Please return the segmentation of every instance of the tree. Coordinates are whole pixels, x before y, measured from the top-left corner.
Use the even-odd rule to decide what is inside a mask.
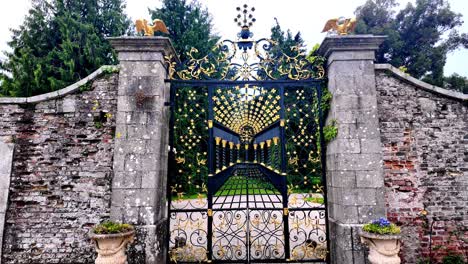
[[[49,2],[45,0],[36,0],[23,23],[18,30],[12,30],[13,38],[9,45],[13,51],[6,54],[7,59],[0,64],[0,94],[8,96],[31,96],[60,89],[88,75],[102,65],[116,63],[116,59],[110,46],[105,37],[122,35],[126,33],[130,24],[128,19],[123,12],[125,6],[121,0],[84,0],[80,1],[62,0],[56,0]]]
[[[282,29],[276,17],[275,19],[275,25],[271,29],[271,34],[270,39],[277,42],[277,46],[272,49],[272,53],[276,56],[278,52],[283,52],[287,55],[292,55],[293,51],[292,52],[291,47],[298,46],[300,47],[300,51],[305,51],[305,45],[300,32],[298,32],[293,36],[292,32],[288,29],[285,33]]]
[[[406,7],[397,13],[393,10],[396,6],[395,0],[368,0],[364,5],[357,8],[356,13],[358,20],[358,24],[356,28],[356,33],[381,35],[389,36],[376,56],[379,62],[389,63],[397,67],[403,66],[408,69],[408,73],[417,78],[422,78],[426,81],[436,85],[442,86],[444,81],[443,72],[447,54],[463,45],[467,46],[467,34],[460,35],[456,30],[462,24],[461,15],[452,11],[448,3],[443,0],[417,0],[415,5],[408,3]],[[449,37],[444,38],[445,34]]]
[[[204,8],[196,1],[189,3],[185,0],[163,0],[163,4],[161,8],[157,8],[153,10],[149,9],[152,19],[160,19],[164,21],[168,29],[171,40],[177,53],[182,61],[187,59],[187,52],[194,48],[198,50],[201,55],[206,55],[215,46],[220,37],[213,33],[212,24],[212,18],[207,9]]]
[[[444,78],[445,84],[444,82],[444,87],[462,92],[463,93],[468,94],[468,78],[461,76],[458,74],[454,73],[454,74]]]

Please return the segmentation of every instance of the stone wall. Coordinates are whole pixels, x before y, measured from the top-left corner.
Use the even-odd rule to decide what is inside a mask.
[[[5,217],[7,209],[8,201],[8,196],[10,184],[12,165],[14,146],[10,136],[0,138],[0,262],[1,264],[2,245],[4,229]]]
[[[164,56],[175,54],[168,39],[128,37],[110,40],[119,55],[121,74],[105,74],[102,68],[76,84],[56,92],[28,98],[0,98],[0,243],[3,234],[0,263],[92,263],[95,257],[87,233],[92,226],[106,219],[123,220],[137,225],[137,240],[129,249],[130,263],[164,263],[167,250],[167,208],[166,197],[169,87],[164,81],[167,75],[163,62]],[[333,96],[328,122],[334,119],[338,126],[338,137],[327,146],[327,179],[331,262],[341,264],[366,263],[366,251],[359,241],[358,232],[363,223],[386,214],[392,220],[403,226],[403,263],[415,263],[429,256],[430,240],[434,257],[439,260],[450,251],[466,255],[468,247],[462,237],[468,237],[468,124],[467,96],[428,85],[406,75],[388,65],[374,65],[374,53],[384,38],[365,35],[327,37],[319,51],[327,57],[328,87]]]
[[[328,89],[333,95],[327,122],[335,121],[338,128],[338,134],[334,140],[329,143],[326,154],[328,213],[330,232],[329,237],[331,246],[330,251],[332,263],[343,264],[365,263],[366,259],[365,249],[359,242],[359,231],[361,226],[373,219],[385,216],[384,186],[382,173],[379,122],[377,112],[377,98],[376,100],[374,53],[385,38],[369,35],[328,36],[322,44],[319,50],[327,59]]]
[[[428,85],[409,77],[387,65],[377,65],[379,69],[376,76],[379,121],[382,143],[387,211],[388,218],[403,226],[402,230],[404,234],[402,252],[403,263],[416,263],[429,257],[430,252],[429,248],[430,232],[432,224],[432,252],[435,259],[439,260],[450,252],[465,255],[468,251],[468,188],[468,106],[466,96]]]
[[[167,104],[170,100],[170,87],[165,81],[167,74],[164,61],[164,56],[174,56],[175,52],[169,39],[164,37],[119,37],[108,39],[118,54],[120,66],[117,109],[116,116],[117,120],[116,133],[121,136],[116,137],[114,159],[114,177],[112,185],[111,219],[134,224],[136,228],[137,239],[129,252],[129,264],[152,263],[166,263],[168,225],[166,188],[168,164],[169,132],[169,108]]]
[[[113,153],[118,74],[105,74],[86,84],[92,78],[88,78],[73,86],[50,94],[27,98],[1,98],[0,103],[0,137],[10,138],[14,145],[14,155],[9,193],[8,204],[5,223],[2,263],[91,263],[94,258],[92,246],[87,237],[87,233],[91,227],[110,216],[111,182],[113,175],[112,165]],[[103,73],[101,68],[92,77]]]

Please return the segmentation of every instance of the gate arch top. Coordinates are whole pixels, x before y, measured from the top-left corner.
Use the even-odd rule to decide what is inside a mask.
[[[263,38],[256,40],[252,39],[253,35],[250,29],[256,19],[248,12],[256,9],[247,10],[245,5],[245,9],[241,11],[239,7],[240,14],[235,18],[235,22],[241,27],[237,40],[224,40],[214,46],[212,50],[207,54],[201,54],[196,48],[192,48],[187,54],[188,59],[182,62],[174,55],[165,56],[170,80],[211,80],[244,81],[289,80],[312,80],[323,79],[325,75],[325,71],[323,66],[324,58],[319,56],[307,58],[304,47],[300,45],[295,45],[288,47],[284,50],[276,41],[267,38]]]

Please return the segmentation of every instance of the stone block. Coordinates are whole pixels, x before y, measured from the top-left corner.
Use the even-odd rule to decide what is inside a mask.
[[[147,206],[143,207],[139,207],[139,223],[143,225],[151,225],[155,224],[155,208],[150,206]]]
[[[14,144],[12,143],[6,143],[0,142],[0,173],[6,174],[10,175],[12,166],[13,152]]]
[[[112,206],[110,212],[110,218],[116,221],[124,222],[125,223],[129,223],[133,225],[138,225],[139,223],[139,208],[137,207],[125,206]]]
[[[382,188],[384,185],[383,172],[380,168],[379,170],[365,171],[356,171],[356,186],[360,188]]]
[[[123,62],[124,61],[164,61],[164,58],[162,54],[157,52],[119,52],[118,57],[119,61]]]
[[[148,118],[147,123],[148,126],[160,127],[161,125],[166,123],[166,119],[165,118],[169,115],[163,114],[163,111],[151,111],[153,112],[148,112],[147,115]]]
[[[329,212],[331,218],[332,218],[343,223],[350,224],[359,222],[358,221],[358,215],[357,206],[352,206],[346,205],[346,206],[338,204],[335,204],[332,212]]]
[[[160,164],[160,158],[155,158],[157,157],[156,155],[158,154],[148,154],[144,160],[143,158],[142,166],[143,167],[141,167],[143,171],[158,171],[161,165],[162,166],[168,166],[165,164]]]
[[[373,205],[374,206],[358,206],[359,224],[364,224],[381,217],[386,217],[386,212],[385,207],[381,206],[377,206]]]
[[[336,264],[347,263],[367,263],[365,258],[366,256],[366,252],[364,247],[360,242],[359,232],[360,226],[353,226],[345,224],[333,222],[330,222],[330,239],[334,241],[333,246],[331,246],[332,263],[338,263]]]
[[[160,127],[156,126],[146,125],[147,126],[137,125],[129,125],[128,128],[128,137],[132,139],[136,139],[151,140],[159,141],[161,140],[162,132]],[[160,144],[159,142],[158,145]]]
[[[357,139],[350,139],[336,138],[329,143],[327,147],[327,154],[346,153],[359,153],[361,152],[360,147],[360,141]]]
[[[121,147],[117,147],[119,148],[116,148],[114,153],[113,168],[114,171],[124,171],[125,169],[125,153],[123,148]],[[118,142],[118,140],[115,141]]]
[[[4,192],[8,192],[9,187],[10,185],[10,176],[12,175],[4,173],[0,173],[0,191]]]
[[[119,111],[118,111],[116,115],[116,122],[117,126],[116,129],[120,129],[120,132],[122,132],[122,130],[126,129],[127,119],[130,119],[131,117],[131,112]],[[123,125],[120,125],[121,124]]]
[[[142,172],[142,179],[141,188],[146,189],[156,189],[158,186],[158,180],[163,177],[164,174],[159,174],[158,176],[157,172],[153,171],[144,171],[146,172]]]
[[[341,111],[358,110],[362,111],[367,110],[371,110],[376,108],[377,102],[375,96],[369,95],[357,95],[347,93],[349,94],[338,94],[333,96],[333,108],[337,111]],[[344,81],[343,79],[339,81]]]
[[[370,205],[374,206],[377,205],[377,189],[373,188],[340,188],[343,203],[342,204],[346,206],[347,205],[355,206],[364,205]]]
[[[162,64],[158,61],[124,61],[120,63],[120,74],[124,77],[140,77],[147,76],[152,78],[159,77],[160,81],[164,81],[166,71]],[[122,86],[118,89],[123,88]],[[161,75],[157,75],[161,73]]]
[[[355,112],[357,110],[345,111],[338,111],[336,110],[336,106],[334,106],[332,110],[331,108],[327,118],[327,123],[325,124],[329,125],[331,121],[331,120],[335,120],[340,123],[352,124],[357,122],[357,116]]]
[[[341,51],[333,52],[328,59],[329,65],[332,63],[338,63],[341,61],[373,61],[375,57],[374,52],[375,51],[368,50],[366,51]]]
[[[7,209],[8,201],[9,192],[8,189],[0,189],[0,213],[6,213]],[[2,227],[4,226],[0,226],[0,229],[4,228]]]
[[[141,95],[145,95],[162,96],[164,93],[164,79],[160,75],[165,73],[159,70],[151,76],[139,76],[129,75],[127,78],[123,77],[118,91],[118,95],[133,96]]]
[[[151,154],[141,155],[132,153],[128,153],[125,158],[125,171],[130,171],[128,172],[137,171],[156,171],[157,161],[157,159],[155,158],[157,154]]]
[[[378,138],[363,138],[361,139],[360,140],[360,147],[361,153],[371,153],[380,154],[381,156],[382,150],[382,144],[380,139]],[[380,133],[381,132],[377,133],[380,134]]]
[[[74,98],[65,97],[63,100],[61,109],[59,110],[58,111],[58,112],[69,113],[74,113],[76,110],[76,99]]]
[[[327,159],[326,161],[327,165],[327,169],[332,170],[342,171],[346,171],[351,170],[349,171],[375,170],[379,170],[382,165],[381,156],[373,154],[356,154],[350,153],[352,154],[335,154],[327,155]]]
[[[356,187],[356,172],[351,170],[341,171],[331,170],[327,170],[327,182],[329,186],[338,187],[347,187],[351,188],[352,187]]]
[[[119,212],[124,205],[126,197],[126,194],[127,190],[125,189],[113,189],[111,195],[112,204],[111,207],[116,207],[116,211],[113,213],[115,214]],[[111,211],[111,215],[113,215],[112,209]]]
[[[117,111],[122,112],[128,112],[135,111],[136,109],[136,100],[134,97],[122,96],[118,96]]]
[[[0,212],[0,245],[2,245],[2,247],[0,247],[0,257],[2,253],[3,243],[4,232],[5,222],[5,217],[6,217],[5,213]],[[1,259],[0,262],[1,264]]]
[[[375,97],[377,92],[376,90],[375,75],[373,74],[366,74],[362,75],[358,75],[354,76],[354,79],[355,85],[353,88],[355,94],[362,96],[366,96],[373,95],[375,99]],[[374,64],[371,65],[373,71]]]
[[[346,226],[335,222],[330,222],[329,226],[330,230],[330,233],[333,234],[333,241],[335,241],[335,245],[341,249],[346,250],[351,250],[353,247],[351,237],[351,228],[350,226]]]
[[[146,206],[144,207],[156,205],[157,206],[160,201],[165,199],[165,195],[164,197],[159,197],[160,193],[155,192],[154,189],[141,189],[137,192],[133,194],[135,195],[131,197],[134,198],[133,204],[136,206]]]
[[[142,184],[142,174],[144,174],[140,171],[134,171],[130,172],[126,171],[115,171],[114,173],[114,177],[112,183],[112,188],[117,189],[125,189],[140,188]]]

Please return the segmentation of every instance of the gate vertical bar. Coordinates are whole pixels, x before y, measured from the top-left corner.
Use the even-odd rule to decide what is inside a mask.
[[[170,87],[170,95],[169,106],[170,110],[169,129],[169,142],[168,165],[168,183],[166,187],[168,192],[166,193],[168,204],[167,211],[168,209],[168,215],[167,228],[168,232],[167,243],[167,249],[169,249],[170,244],[170,240],[171,232],[170,234],[171,210],[171,198],[170,181],[174,179],[175,175],[175,160],[174,145],[175,141],[174,137],[175,129],[174,130],[175,122],[175,117],[174,119],[176,105],[175,94],[176,87],[172,84]],[[166,258],[166,262],[170,264],[170,258]]]
[[[285,128],[286,122],[285,117],[284,94],[284,86],[280,86],[279,90],[280,96],[280,131],[281,161],[280,165],[281,172],[283,184],[283,190],[281,190],[283,199],[283,212],[284,234],[285,256],[286,260],[290,259],[289,221],[288,198],[287,182],[286,165],[286,155]]]
[[[317,101],[318,107],[319,121],[320,147],[321,162],[322,172],[323,195],[325,207],[325,220],[326,218],[325,225],[326,229],[327,251],[326,262],[329,263],[330,259],[330,244],[329,235],[328,210],[327,193],[326,170],[326,143],[324,137],[323,128],[325,121],[321,105],[323,92],[322,89],[322,83],[315,86],[317,93]]]
[[[213,91],[214,87],[210,85],[208,88],[208,128],[209,132],[208,145],[208,182],[207,199],[208,205],[207,218],[207,246],[208,260],[211,261],[213,253],[212,250],[212,235],[213,229],[212,231],[213,218],[212,203],[213,195],[211,186],[209,186],[209,178],[214,176],[215,171],[214,162],[215,157],[213,157],[215,154],[214,137],[213,124],[214,120],[213,103]]]

